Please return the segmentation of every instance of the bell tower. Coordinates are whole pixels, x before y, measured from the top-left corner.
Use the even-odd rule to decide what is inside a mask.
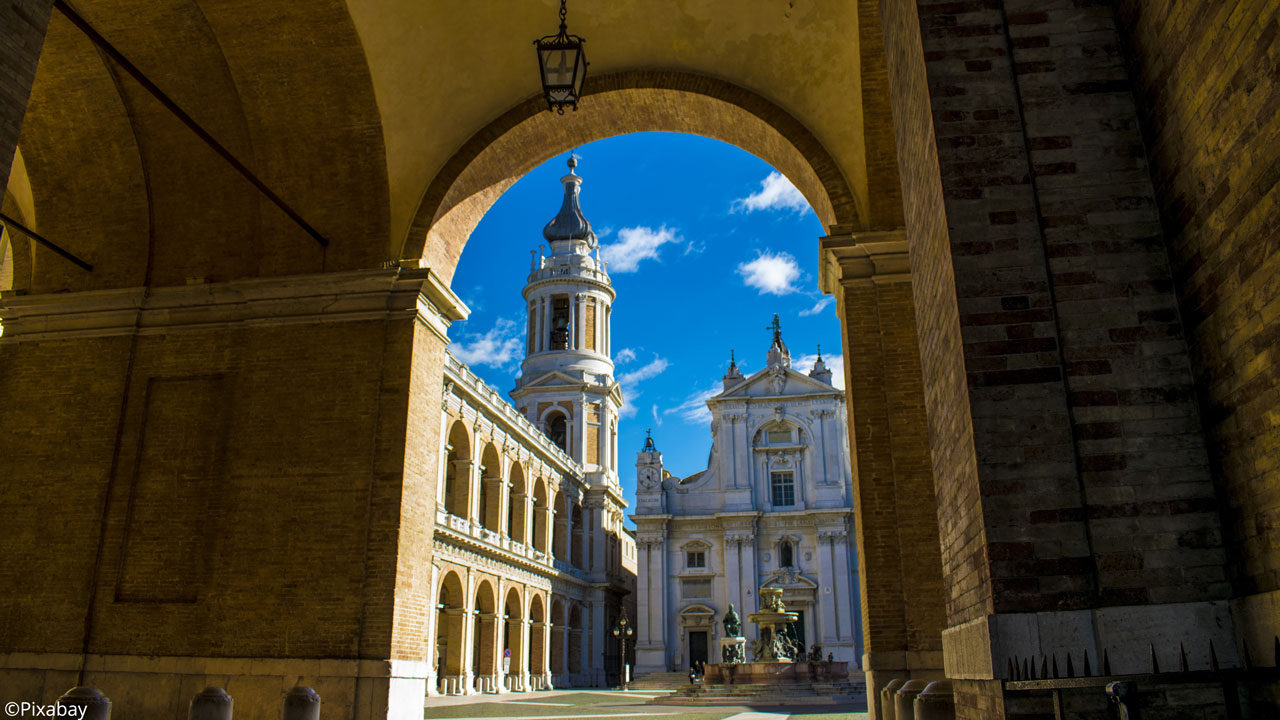
[[[548,254],[535,250],[527,283],[523,291],[527,312],[526,356],[522,363],[522,373],[511,395],[518,409],[585,469],[589,484],[618,485],[617,456],[617,425],[622,399],[611,358],[611,305],[616,295],[600,257],[597,239],[579,205],[579,192],[583,179],[574,172],[578,162],[572,155],[568,161],[569,173],[562,178],[563,198],[559,212],[542,230],[550,249]]]

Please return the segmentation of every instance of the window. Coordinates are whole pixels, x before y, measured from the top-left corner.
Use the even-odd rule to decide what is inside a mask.
[[[779,547],[779,567],[794,567],[794,550],[791,541],[783,540]]]
[[[776,507],[793,506],[795,502],[793,472],[771,472],[771,489],[772,505]]]
[[[767,433],[768,444],[772,445],[785,444],[790,444],[792,441],[792,433],[788,430],[772,430]]]
[[[552,416],[549,421],[547,433],[548,437],[555,445],[568,452],[567,431],[567,425],[565,415],[557,413]]]
[[[557,295],[552,298],[550,329],[550,350],[562,350],[568,348],[570,316],[570,305],[568,295]]]
[[[703,579],[693,580],[687,579],[682,581],[682,594],[684,598],[691,599],[707,599],[711,598],[711,581],[708,579]]]
[[[700,551],[688,551],[686,564],[687,568],[706,568],[705,551],[698,550]]]

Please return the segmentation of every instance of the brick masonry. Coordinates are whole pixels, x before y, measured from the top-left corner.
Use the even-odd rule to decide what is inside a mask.
[[[0,36],[0,66],[6,70],[0,77],[0,176],[8,178],[36,71],[52,5],[51,0],[3,0],[0,4],[0,24],[5,30]]]
[[[1214,475],[1219,485],[1230,582],[1240,596],[1280,590],[1280,390],[1280,142],[1280,81],[1277,76],[1280,5],[1263,2],[1176,3],[1158,1],[1118,3],[1118,14],[1129,59],[1161,217],[1189,343]],[[1280,633],[1280,619],[1261,635]]]

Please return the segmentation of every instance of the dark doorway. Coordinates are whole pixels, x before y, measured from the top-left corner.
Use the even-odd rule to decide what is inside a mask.
[[[708,659],[708,633],[704,631],[690,631],[689,636],[690,652],[689,656],[691,665],[698,663],[705,663]]]

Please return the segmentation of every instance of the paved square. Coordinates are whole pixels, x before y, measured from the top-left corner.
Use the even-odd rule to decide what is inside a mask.
[[[514,694],[504,696],[484,695],[461,697],[434,697],[426,699],[425,718],[448,718],[452,720],[487,720],[499,718],[519,718],[523,720],[574,720],[586,718],[624,718],[628,720],[789,720],[867,720],[868,714],[851,706],[827,706],[791,711],[787,708],[738,706],[698,707],[646,704],[650,700],[670,693],[656,691],[634,692],[599,690],[567,690]]]

